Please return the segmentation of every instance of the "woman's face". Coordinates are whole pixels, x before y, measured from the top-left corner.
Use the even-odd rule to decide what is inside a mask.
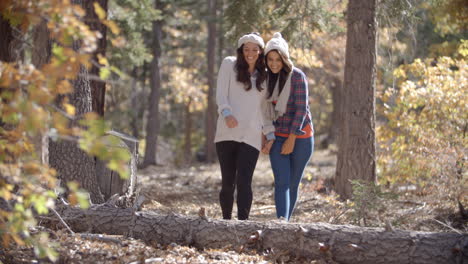
[[[283,62],[278,52],[274,50],[271,50],[267,55],[267,65],[270,70],[275,74],[279,73],[283,67]]]
[[[256,44],[249,42],[248,42],[243,45],[243,52],[244,58],[248,64],[252,66],[255,65],[256,62],[261,52],[260,47]]]

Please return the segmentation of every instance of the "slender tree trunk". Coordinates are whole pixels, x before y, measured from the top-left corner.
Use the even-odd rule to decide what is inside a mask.
[[[13,29],[13,28],[9,22],[9,21],[5,20],[1,14],[0,17],[0,35],[2,39],[0,42],[0,60],[4,62],[11,62],[15,61],[15,59],[13,55],[13,48],[12,44],[14,40]]]
[[[253,247],[261,251],[268,249],[272,252],[296,255],[311,260],[317,260],[322,259],[325,263],[398,264],[463,263],[463,256],[468,256],[468,235],[455,233],[436,233],[412,231],[392,230],[387,231],[382,228],[370,228],[342,225],[332,225],[324,223],[287,223],[279,221],[260,222],[254,221],[235,221],[212,219],[198,216],[164,215],[146,211],[136,211],[131,208],[124,209],[103,205],[99,205],[86,210],[67,207],[57,209],[74,231],[79,232],[93,232],[128,236],[146,241],[150,243],[189,245],[199,248],[221,248],[231,246],[238,248]]]
[[[150,76],[151,84],[151,91],[148,104],[148,119],[146,129],[146,144],[143,164],[142,167],[144,167],[157,164],[156,156],[157,152],[157,139],[159,131],[159,104],[161,84],[160,63],[162,32],[162,22],[159,20],[153,22],[153,60],[151,64],[151,72]],[[161,6],[160,0],[155,0],[155,8],[160,10]]]
[[[224,44],[223,23],[223,19],[224,1],[222,0],[217,0],[217,27],[218,31],[222,34],[217,34],[217,39],[218,43],[217,48],[217,59],[215,67],[217,69],[221,63],[224,57],[223,54]]]
[[[13,28],[9,22],[9,21],[5,20],[1,14],[0,16],[0,34],[1,38],[0,45],[0,61],[8,63],[15,61],[15,57],[13,54],[13,48],[14,50],[13,43],[14,41]],[[3,122],[0,115],[0,127],[4,129],[10,129],[10,126]],[[0,96],[4,92],[10,88],[7,87],[0,87]],[[0,104],[7,104],[8,100],[4,98],[0,98]]]
[[[94,0],[92,1],[84,1],[83,5],[87,11],[85,19],[86,24],[94,31],[99,31],[102,37],[97,41],[97,48],[93,55],[92,60],[98,63],[97,53],[104,56],[106,52],[107,40],[106,38],[107,34],[107,30],[106,26],[101,23],[94,10],[94,2],[98,3],[107,13],[108,7],[108,0]],[[94,80],[90,80],[90,83],[92,95],[92,111],[97,113],[101,116],[103,116],[105,111],[105,82],[101,81]],[[88,73],[95,76],[99,76],[99,68],[97,65],[93,65]]]
[[[184,106],[185,124],[184,147],[184,158],[185,164],[190,164],[191,162],[192,155],[191,148],[192,144],[191,140],[192,124],[192,115],[190,111],[191,100]]]
[[[138,101],[137,83],[138,79],[138,68],[134,67],[132,71],[132,75],[131,94],[131,104],[133,111],[131,111],[131,117],[130,124],[132,132],[132,135],[136,138],[140,137],[139,136],[139,130],[138,121],[139,115],[138,115],[140,107]]]
[[[51,58],[51,53],[52,41],[50,38],[50,33],[47,27],[47,22],[44,20],[36,26],[33,30],[32,35],[34,44],[31,53],[31,59],[36,68],[39,69],[45,64],[49,63]],[[36,153],[40,153],[42,164],[49,164],[49,139],[46,133],[41,135],[37,135],[34,139],[34,143],[36,151]]]
[[[332,94],[333,109],[331,115],[331,124],[329,128],[328,133],[327,144],[335,142],[338,137],[341,123],[340,114],[342,111],[341,109],[343,105],[342,101],[343,99],[343,87],[342,80],[337,77],[333,77],[330,86],[331,96]]]
[[[376,31],[377,26],[376,17],[376,0],[363,1],[359,0],[350,0],[348,4],[347,19],[347,31],[346,54],[344,85],[344,98],[342,112],[343,120],[341,138],[339,142],[339,149],[335,182],[336,191],[342,199],[352,198],[352,189],[351,180],[361,180],[372,182],[376,181],[375,134],[375,95]]]
[[[206,136],[205,148],[206,158],[207,162],[214,162],[215,155],[214,140],[215,131],[216,113],[215,103],[214,99],[215,83],[215,69],[216,47],[216,38],[217,32],[216,28],[217,8],[217,0],[207,0],[208,4],[208,9],[209,15],[207,23],[208,23],[208,36],[207,55],[208,67],[207,74],[208,84],[207,105],[205,125],[205,138]]]

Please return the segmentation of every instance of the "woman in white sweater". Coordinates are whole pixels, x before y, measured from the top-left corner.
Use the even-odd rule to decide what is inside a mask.
[[[248,219],[252,202],[252,190],[251,185],[253,174],[262,145],[262,127],[266,136],[273,137],[274,128],[272,124],[264,125],[261,108],[261,102],[265,92],[263,85],[266,77],[264,58],[264,40],[256,33],[251,33],[241,37],[238,41],[237,57],[226,57],[222,63],[218,75],[216,97],[219,115],[215,137],[216,149],[220,165],[222,177],[222,187],[219,195],[223,219],[231,219],[234,200],[234,192],[237,186],[237,196],[238,220],[244,220]]]

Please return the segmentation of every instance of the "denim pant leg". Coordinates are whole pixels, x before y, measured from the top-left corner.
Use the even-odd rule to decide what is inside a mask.
[[[290,203],[290,191],[289,186],[291,174],[290,166],[290,155],[281,155],[281,148],[286,138],[277,136],[274,142],[270,151],[270,158],[271,166],[273,171],[275,182],[275,190],[274,194],[275,198],[276,213],[278,218],[283,217],[286,219],[289,219]]]
[[[314,147],[314,138],[313,137],[309,138],[296,138],[294,149],[294,151],[290,154],[291,158],[291,163],[290,189],[289,193],[290,195],[290,203],[288,217],[289,215],[288,221],[291,216],[294,210],[298,195],[299,189],[299,185],[302,179],[305,168],[312,155]]]
[[[253,198],[252,190],[252,187],[251,187],[253,175],[259,155],[259,150],[245,143],[240,143],[237,158],[237,178],[236,182],[237,188],[237,196],[238,220],[248,220]]]

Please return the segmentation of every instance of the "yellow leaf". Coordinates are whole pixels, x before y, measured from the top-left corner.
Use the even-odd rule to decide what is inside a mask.
[[[98,115],[94,112],[87,112],[85,115],[85,119],[90,120],[95,120],[99,119],[99,115]]]
[[[69,200],[70,204],[75,205],[78,203],[78,199],[76,195],[74,194],[76,193],[71,193],[68,197],[68,202]]]
[[[63,80],[57,84],[57,90],[58,94],[64,94],[71,93],[73,89],[73,88],[68,80]]]
[[[112,32],[114,34],[118,35],[120,33],[120,29],[114,21],[107,20],[103,20],[102,23],[106,25]]]
[[[25,245],[25,243],[21,238],[21,237],[16,234],[12,233],[14,234],[11,234],[11,236],[18,245],[23,246]]]
[[[99,64],[107,66],[109,65],[108,61],[105,57],[100,54],[97,54]]]
[[[126,44],[126,39],[124,37],[120,36],[116,38],[112,38],[110,39],[113,46],[120,48],[124,47]]]
[[[66,103],[62,106],[64,106],[66,112],[70,115],[75,115],[75,107],[73,105]]]
[[[11,236],[8,234],[3,234],[2,236],[3,246],[6,248],[10,246],[10,244]]]
[[[106,11],[98,4],[100,3],[94,2],[94,8],[95,12],[100,20],[102,20],[106,18]]]

